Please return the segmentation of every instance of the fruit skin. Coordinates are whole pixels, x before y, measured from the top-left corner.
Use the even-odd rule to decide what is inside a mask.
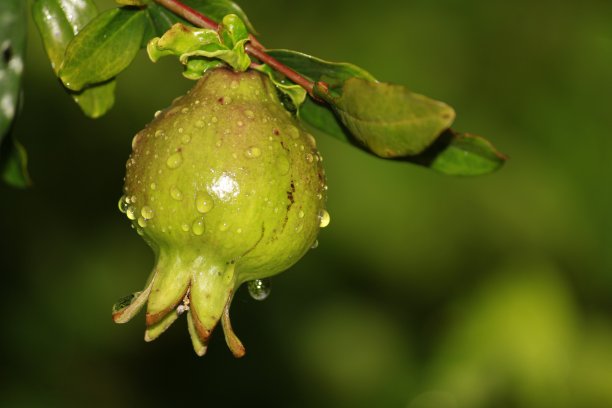
[[[236,357],[244,354],[244,348],[232,331],[229,319],[229,307],[234,292],[243,282],[268,277],[286,270],[303,256],[316,240],[326,199],[324,170],[313,139],[281,105],[274,85],[264,76],[254,71],[238,73],[225,69],[216,69],[206,74],[187,95],[177,99],[134,138],[132,154],[128,160],[124,191],[120,207],[156,254],[156,264],[145,289],[114,309],[113,318],[120,323],[127,321],[147,302],[145,339],[149,341],[160,335],[183,311],[187,311],[190,332],[195,350],[200,355],[205,354],[208,338],[220,318],[228,345]]]

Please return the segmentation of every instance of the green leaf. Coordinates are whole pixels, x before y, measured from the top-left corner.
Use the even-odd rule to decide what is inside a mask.
[[[116,3],[122,6],[144,6],[149,1],[147,0],[115,0]]]
[[[339,63],[326,61],[306,54],[290,50],[278,49],[276,50],[266,50],[266,53],[314,82],[324,81],[330,85],[338,85],[349,79],[354,77],[361,78],[371,81],[377,80],[367,71],[355,65],[348,63]]]
[[[4,141],[0,150],[0,173],[4,181],[8,184],[14,187],[23,188],[27,187],[31,185],[31,180],[27,170],[27,154],[24,147],[10,136]]]
[[[59,73],[62,82],[71,90],[79,91],[89,85],[104,82],[113,78],[130,65],[139,50],[147,22],[145,14],[142,10],[126,8],[120,8],[107,11],[98,16],[82,30],[78,34],[70,43],[66,51],[65,58]]]
[[[464,134],[456,133],[449,129],[442,134],[431,146],[419,155],[403,159],[411,162],[425,166],[444,174],[456,176],[473,176],[491,173],[500,168],[507,160],[506,156],[497,151],[495,147],[488,141],[482,137],[470,134]]]
[[[95,4],[89,0],[36,0],[32,6],[32,15],[42,39],[44,47],[56,76],[63,62],[66,48],[75,35],[81,30],[98,14]],[[87,88],[82,91],[76,92],[66,89],[87,116],[94,118],[104,115],[114,104],[114,98],[115,80]]]
[[[305,102],[308,93],[300,86],[295,84],[287,79],[269,66],[264,64],[255,66],[255,70],[266,74],[280,92],[288,99],[290,106],[286,106],[288,110],[294,112]]]
[[[426,149],[444,130],[449,128],[455,117],[455,111],[446,104],[412,92],[403,86],[371,81],[355,77],[347,80],[338,88],[329,91],[316,87],[315,92],[329,102],[341,121],[355,138],[379,157],[390,158],[416,155]]]
[[[318,89],[327,103],[315,100],[309,95],[298,110],[298,118],[315,134],[326,134],[348,143],[354,144],[366,151],[385,158],[394,158],[422,165],[448,175],[470,176],[490,173],[503,165],[507,157],[500,153],[484,138],[469,134],[457,134],[449,128],[455,113],[446,105],[409,91],[402,86],[380,83],[368,72],[352,64],[327,62],[292,50],[271,50],[267,53],[314,82],[324,81],[329,89]]]
[[[210,29],[192,27],[177,23],[161,37],[152,39],[147,46],[147,51],[151,60],[155,62],[165,56],[178,56],[181,63],[186,66],[184,76],[191,79],[198,79],[209,69],[219,66],[221,61],[232,67],[235,71],[245,71],[249,66],[251,61],[244,48],[249,36],[241,20],[236,15],[229,15],[224,18],[217,31]]]
[[[17,112],[19,95],[21,87],[21,80],[24,64],[24,54],[27,23],[26,4],[21,0],[1,0],[0,5],[0,45],[0,143],[8,132]]]
[[[79,31],[97,15],[97,9],[91,0],[36,0],[32,6],[32,16],[41,36],[45,50],[55,73],[57,75],[64,59],[65,51],[69,43]]]

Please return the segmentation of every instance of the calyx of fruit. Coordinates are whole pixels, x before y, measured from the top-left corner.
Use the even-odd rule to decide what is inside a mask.
[[[242,283],[278,274],[297,262],[315,243],[320,227],[327,224],[329,216],[325,210],[326,190],[324,171],[314,140],[281,105],[275,87],[267,77],[255,71],[236,73],[227,69],[219,68],[207,72],[188,94],[174,101],[170,107],[156,115],[152,122],[134,137],[133,150],[128,160],[124,191],[119,206],[131,221],[133,226],[156,253],[155,266],[143,290],[121,300],[113,309],[113,319],[119,323],[127,322],[146,304],[146,341],[152,341],[168,328],[180,314],[186,313],[193,346],[198,355],[205,354],[209,337],[217,322],[221,320],[227,344],[236,357],[242,356],[245,349],[231,328],[228,310],[234,293]]]

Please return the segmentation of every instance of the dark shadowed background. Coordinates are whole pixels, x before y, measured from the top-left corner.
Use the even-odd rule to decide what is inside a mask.
[[[3,311],[0,356],[0,407],[135,407],[204,406],[473,408],[548,407],[612,407],[612,207],[611,172],[612,84],[612,2],[605,0],[570,1],[378,0],[373,5],[346,0],[243,0],[241,4],[268,47],[292,48],[327,59],[354,62],[385,81],[405,84],[415,91],[449,102],[458,112],[455,129],[483,134],[512,159],[494,175],[476,178],[448,178],[412,165],[380,160],[327,137],[317,140],[327,168],[331,225],[320,234],[320,246],[290,270],[272,279],[272,294],[265,302],[252,301],[243,287],[231,308],[234,327],[247,347],[247,357],[235,361],[217,330],[205,358],[195,357],[183,318],[152,344],[143,342],[144,315],[121,327],[111,322],[110,307],[119,297],[141,288],[152,266],[153,255],[116,208],[132,137],[159,110],[190,87],[175,59],[150,64],[144,54],[118,79],[118,102],[109,115],[96,121],[85,118],[55,80],[36,32],[31,28],[25,78],[25,106],[14,131],[29,151],[34,187],[23,192],[0,185],[0,306]],[[103,10],[113,2],[98,1]]]

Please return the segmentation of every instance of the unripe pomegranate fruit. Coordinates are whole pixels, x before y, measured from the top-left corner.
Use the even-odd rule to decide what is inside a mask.
[[[244,348],[232,330],[229,318],[229,307],[234,293],[242,283],[275,275],[287,269],[301,258],[315,242],[319,228],[328,224],[329,216],[325,210],[326,190],[324,171],[314,140],[282,106],[275,87],[268,78],[255,71],[236,73],[227,69],[216,69],[205,74],[188,94],[178,99],[134,137],[132,154],[128,160],[124,191],[119,206],[156,254],[155,267],[144,290],[124,299],[114,307],[113,316],[118,323],[126,322],[146,303],[146,340],[151,341],[161,334],[181,313],[186,312],[193,345],[198,355],[203,355],[212,330],[221,318],[228,345],[236,357],[244,355]]]

